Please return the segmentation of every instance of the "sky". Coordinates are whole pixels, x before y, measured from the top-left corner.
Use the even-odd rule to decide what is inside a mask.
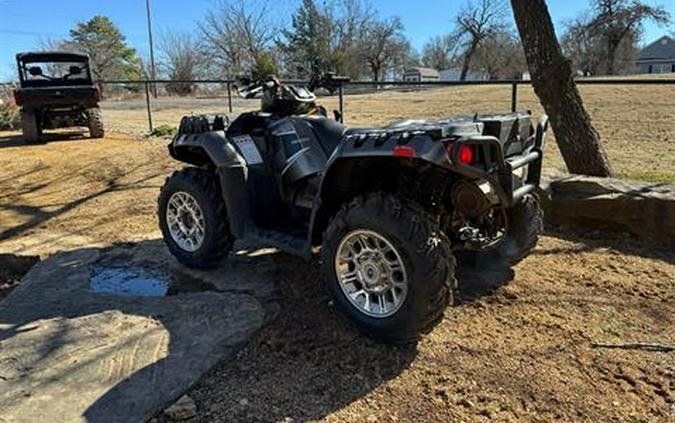
[[[126,36],[129,44],[138,50],[141,55],[148,56],[148,45],[145,0],[68,0],[64,1],[42,0],[0,0],[0,81],[15,80],[14,55],[19,52],[37,49],[47,40],[67,37],[69,31],[77,22],[84,21],[99,13],[110,17]],[[370,0],[383,17],[397,15],[401,18],[413,46],[419,50],[430,37],[446,33],[451,29],[453,16],[468,0]],[[151,0],[153,27],[156,36],[167,30],[188,32],[197,31],[197,23],[208,9],[217,5],[217,0]],[[562,32],[564,22],[575,17],[588,8],[589,0],[547,0],[558,34]],[[665,28],[650,24],[646,26],[642,42],[648,43],[672,31],[675,27]],[[276,12],[279,17],[290,16],[299,0],[277,0]],[[644,0],[648,3],[664,5],[675,17],[675,0]]]

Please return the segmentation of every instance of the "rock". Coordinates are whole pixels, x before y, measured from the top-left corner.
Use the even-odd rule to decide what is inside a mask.
[[[475,404],[471,401],[469,399],[463,398],[457,403],[460,405],[471,409],[475,408]]]
[[[262,305],[274,289],[273,267],[265,265],[266,258],[256,259],[258,264],[238,269],[203,271],[183,270],[158,239],[120,245],[110,249],[87,248],[56,254],[34,265],[9,296],[0,303],[0,372],[6,380],[0,379],[0,416],[9,421],[52,422],[57,415],[60,421],[121,423],[144,421],[162,412],[165,407],[183,394],[207,371],[224,357],[232,357],[265,322],[266,312]],[[102,267],[127,266],[160,271],[182,288],[176,295],[154,297],[102,294],[92,293],[91,282],[94,269]],[[240,284],[229,289],[233,280]],[[35,383],[51,380],[59,383]],[[6,269],[0,264],[0,273]],[[246,278],[254,279],[249,285]]]
[[[179,400],[164,411],[165,415],[172,420],[177,421],[187,420],[196,416],[196,406],[193,400],[187,395],[183,395]]]
[[[547,221],[558,226],[578,228],[597,229],[614,232],[627,232],[642,238],[662,244],[671,245],[675,244],[675,185],[662,183],[648,183],[633,181],[575,175],[569,176],[556,176],[552,179],[543,182],[539,194]]]
[[[245,407],[249,405],[249,403],[248,399],[244,398],[243,398],[239,401],[239,405],[243,407]]]

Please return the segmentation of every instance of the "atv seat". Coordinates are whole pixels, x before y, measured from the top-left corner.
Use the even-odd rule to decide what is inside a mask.
[[[344,136],[372,132],[374,128],[348,128],[343,124],[334,120],[322,117],[319,118],[309,117],[305,119],[305,120],[313,130],[327,157],[330,157],[337,147]]]

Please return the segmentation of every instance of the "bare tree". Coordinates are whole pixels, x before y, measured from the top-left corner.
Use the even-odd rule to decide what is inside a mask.
[[[486,75],[490,79],[518,79],[527,68],[527,66],[521,43],[516,34],[510,29],[498,29],[491,34],[480,44],[475,53],[472,68],[479,70]]]
[[[596,31],[603,37],[606,43],[607,73],[611,75],[615,74],[615,64],[617,52],[624,38],[632,34],[640,33],[644,22],[651,21],[661,24],[667,24],[670,20],[670,15],[665,8],[651,6],[639,0],[594,0],[594,15],[588,25],[589,29]]]
[[[581,71],[585,74],[598,74],[607,73],[610,67],[606,50],[606,41],[603,35],[589,25],[590,18],[586,16],[581,16],[567,23],[565,31],[561,39],[562,49],[566,56],[570,58],[575,69]],[[615,52],[612,66],[615,74],[631,71],[634,67],[634,62],[638,52],[639,33],[632,29],[624,36]]]
[[[422,53],[422,62],[425,66],[433,68],[440,71],[450,68],[456,62],[460,52],[458,50],[459,41],[456,34],[449,34],[442,36],[436,36],[431,39],[423,46]]]
[[[612,172],[605,152],[600,142],[599,136],[592,125],[574,81],[569,60],[562,54],[545,0],[510,0],[530,71],[535,92],[539,98],[545,110],[550,117],[560,151],[570,172],[596,176],[611,176]]]
[[[181,82],[179,81],[190,81],[198,78],[201,70],[202,61],[199,49],[199,43],[190,33],[170,32],[162,32],[159,42],[160,60],[160,66],[170,79],[178,82],[170,84],[166,87],[168,91],[181,95],[187,95],[193,93],[195,86],[193,83]]]
[[[277,26],[273,21],[273,10],[271,10],[267,1],[220,0],[217,9],[208,11],[203,21],[199,25],[208,47],[218,52],[215,58],[219,57],[231,74],[241,72],[251,68],[260,61],[260,55],[270,50],[277,31]]]
[[[378,83],[388,69],[396,67],[397,63],[405,60],[405,57],[410,50],[410,45],[403,33],[404,27],[399,17],[393,17],[387,20],[376,21],[371,24],[367,32],[367,41],[363,46],[363,55],[365,60],[368,64],[374,81]]]
[[[471,61],[477,49],[483,41],[498,29],[502,27],[506,9],[506,5],[504,0],[470,0],[468,4],[460,11],[456,18],[456,26],[455,35],[460,39],[464,39],[465,44],[462,62],[462,67],[460,76],[460,80],[464,81],[470,68]]]
[[[363,44],[367,42],[366,35],[368,30],[375,19],[377,13],[369,2],[364,0],[342,0],[331,13],[332,17],[334,31],[333,32],[335,51],[334,55],[336,59],[337,68],[333,70],[349,76],[355,80],[363,76],[364,72],[362,61],[362,51]]]
[[[602,48],[596,35],[588,30],[588,20],[582,17],[567,22],[565,30],[561,38],[561,46],[564,53],[571,61],[575,69],[581,71],[584,75],[589,74],[599,74],[603,64],[602,55]]]

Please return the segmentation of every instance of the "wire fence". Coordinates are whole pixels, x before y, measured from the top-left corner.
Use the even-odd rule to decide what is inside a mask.
[[[667,75],[620,78],[590,78],[576,80],[584,104],[617,172],[634,178],[675,182],[675,79]],[[356,81],[348,83],[332,95],[319,92],[318,102],[330,111],[338,110],[347,125],[372,127],[400,119],[441,119],[459,115],[499,113],[515,110],[531,110],[536,117],[544,111],[529,81],[457,81],[405,82],[397,81],[365,82]],[[238,96],[234,80],[220,79],[184,81],[156,80],[130,81],[104,81],[100,83],[103,90],[102,108],[107,131],[136,135],[164,134],[176,129],[183,116],[193,114],[222,114],[233,118],[242,113],[259,109],[259,99],[245,99]],[[563,170],[565,166],[554,142],[548,142],[547,147],[547,167]],[[284,81],[298,83],[303,81]]]
[[[341,116],[349,117],[351,98],[363,104],[366,94],[395,92],[400,94],[389,99],[392,103],[408,95],[413,101],[407,105],[398,104],[398,109],[424,103],[437,103],[439,99],[434,94],[424,98],[424,92],[442,88],[455,89],[454,93],[448,92],[446,97],[447,103],[438,105],[440,110],[449,112],[459,106],[465,106],[465,113],[480,112],[482,102],[495,107],[492,111],[506,111],[505,104],[511,112],[520,109],[538,109],[538,102],[533,94],[531,82],[519,80],[494,81],[422,81],[418,82],[390,81],[373,82],[355,81],[347,83],[333,95],[320,95],[320,100],[339,111]],[[154,118],[155,113],[165,110],[174,109],[197,113],[207,113],[215,111],[232,115],[255,109],[258,101],[241,99],[235,92],[236,81],[224,79],[205,79],[201,80],[145,80],[139,81],[127,80],[103,81],[99,83],[104,89],[106,104],[109,108],[120,110],[126,107],[137,111],[139,107],[138,99],[143,98],[148,130],[152,132],[158,119]],[[593,99],[587,99],[584,92],[586,87],[622,87],[631,89],[630,98],[614,98],[627,106],[643,102],[650,108],[673,107],[672,94],[664,99],[650,97],[649,93],[658,85],[669,91],[675,84],[675,79],[613,78],[609,79],[580,79],[576,81],[585,103],[593,104]],[[381,104],[372,109],[367,115],[377,115]],[[303,84],[303,81],[292,80],[283,82]],[[387,98],[376,98],[375,101],[386,102]],[[166,120],[159,117],[160,123]],[[355,109],[361,111],[361,106]]]
[[[618,174],[637,179],[675,182],[675,88],[675,79],[637,77],[617,79],[577,79],[578,88],[585,106]],[[383,81],[379,82],[350,82],[332,95],[319,92],[318,103],[330,111],[337,109],[347,125],[371,127],[402,119],[443,119],[451,116],[498,113],[520,110],[531,110],[536,117],[544,112],[530,81],[407,82]],[[104,83],[105,99],[102,103],[106,127],[113,131],[147,134],[160,126],[170,130],[177,127],[182,116],[193,114],[227,114],[231,119],[242,113],[260,109],[259,99],[245,99],[238,96],[232,80],[156,81],[108,81]],[[555,134],[551,134],[551,142],[547,143],[546,162],[550,169],[564,170],[565,166],[555,144]]]

